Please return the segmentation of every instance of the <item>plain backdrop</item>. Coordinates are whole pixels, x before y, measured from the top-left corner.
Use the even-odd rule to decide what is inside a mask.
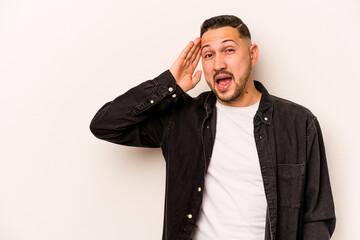
[[[359,128],[360,34],[360,2],[356,0],[305,0],[301,1],[275,0],[170,1],[160,0],[144,1],[94,0],[0,0],[0,240],[116,240],[120,239],[151,240],[161,239],[163,219],[165,164],[159,149],[140,149],[120,146],[98,140],[89,132],[89,124],[96,111],[104,104],[137,84],[155,77],[170,67],[173,61],[188,42],[198,36],[201,23],[207,18],[222,14],[235,14],[244,20],[260,50],[260,57],[255,69],[255,79],[260,80],[272,94],[289,99],[307,107],[317,116],[321,124],[325,141],[337,216],[337,224],[333,240],[360,239],[358,227],[360,211]],[[204,79],[190,94],[194,96],[208,89]]]

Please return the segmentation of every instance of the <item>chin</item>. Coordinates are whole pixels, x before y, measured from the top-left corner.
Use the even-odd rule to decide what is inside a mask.
[[[230,103],[231,102],[235,101],[241,97],[243,95],[244,91],[240,91],[239,88],[237,91],[235,90],[231,92],[222,94],[217,92],[216,94],[218,99],[224,102]]]
[[[218,98],[218,99],[224,102],[230,102],[235,100],[236,98],[233,93],[218,93],[216,94]]]

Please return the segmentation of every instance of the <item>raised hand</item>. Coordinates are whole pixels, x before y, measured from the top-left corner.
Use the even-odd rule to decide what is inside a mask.
[[[185,93],[186,92],[195,87],[200,80],[202,71],[198,70],[194,75],[194,72],[198,64],[201,55],[200,46],[200,38],[197,38],[193,41],[192,41],[187,45],[173,64],[170,69],[170,71],[174,77],[177,83],[182,89]]]

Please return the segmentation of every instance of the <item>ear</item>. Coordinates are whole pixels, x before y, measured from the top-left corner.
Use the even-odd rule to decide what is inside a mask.
[[[251,60],[251,64],[253,67],[256,63],[258,59],[259,53],[259,49],[257,45],[256,44],[252,44],[250,47],[250,54]]]

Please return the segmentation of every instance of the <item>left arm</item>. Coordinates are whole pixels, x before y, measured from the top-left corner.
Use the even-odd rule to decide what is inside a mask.
[[[324,144],[320,126],[315,116],[307,132],[307,163],[304,198],[303,233],[303,240],[329,240],[335,228],[335,216],[334,203],[332,195],[326,158]]]

